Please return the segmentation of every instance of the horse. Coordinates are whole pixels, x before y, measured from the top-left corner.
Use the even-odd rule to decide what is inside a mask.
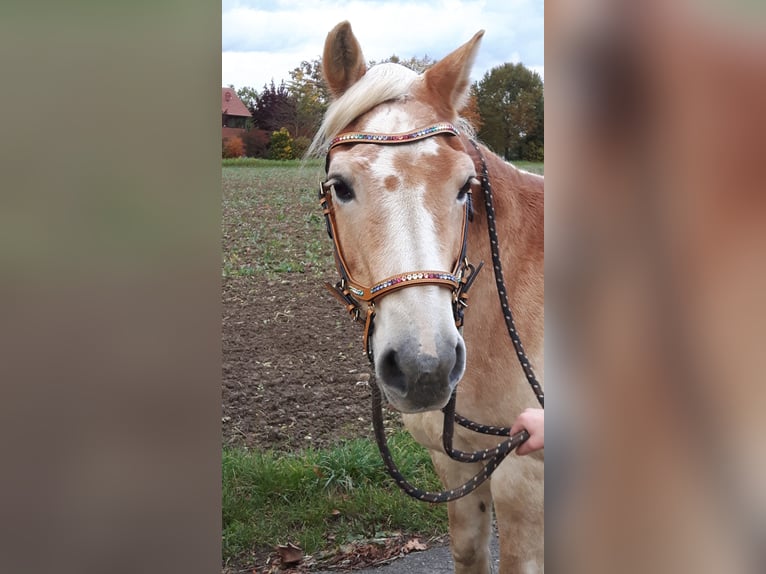
[[[355,301],[366,301],[365,346],[373,365],[376,382],[389,404],[402,413],[403,423],[418,443],[427,448],[444,488],[455,488],[482,470],[481,463],[458,463],[445,454],[442,438],[445,406],[455,392],[459,414],[488,425],[509,426],[522,410],[537,405],[509,337],[491,271],[475,275],[462,329],[455,318],[455,295],[466,261],[491,261],[488,209],[471,197],[487,192],[479,182],[484,166],[493,190],[497,241],[506,278],[505,285],[519,335],[539,376],[543,370],[544,274],[543,177],[520,170],[476,142],[470,125],[459,116],[469,97],[470,73],[484,30],[421,74],[393,62],[367,67],[359,43],[348,22],[341,22],[327,34],[321,68],[332,100],[308,152],[326,152],[325,213],[332,215],[328,230],[336,243],[336,258],[349,311],[360,311]],[[500,573],[543,572],[544,521],[543,516],[544,454],[540,452],[525,456],[509,456],[495,470],[493,476],[468,495],[448,503],[450,543],[456,574],[484,574],[493,571],[489,546],[494,511],[500,544]],[[497,440],[457,426],[454,439],[459,448],[477,450],[493,448]]]

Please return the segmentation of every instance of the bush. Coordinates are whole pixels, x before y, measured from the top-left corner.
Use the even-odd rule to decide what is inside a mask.
[[[533,140],[520,143],[519,151],[519,159],[527,161],[540,162],[544,161],[544,146]]]
[[[242,137],[245,147],[245,152],[247,157],[260,158],[268,158],[269,150],[269,142],[270,138],[268,130],[258,129],[251,129],[243,134]]]
[[[293,147],[293,157],[296,159],[302,158],[305,154],[311,142],[309,138],[305,136],[300,136],[294,139],[292,149]]]
[[[222,158],[228,158],[241,157],[245,155],[245,149],[244,144],[241,138],[237,136],[223,139],[222,146]]]
[[[293,139],[287,129],[283,127],[279,130],[272,133],[271,140],[269,157],[272,159],[283,160],[294,159],[293,150]]]

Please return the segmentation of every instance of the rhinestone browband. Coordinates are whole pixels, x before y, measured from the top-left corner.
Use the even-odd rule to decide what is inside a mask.
[[[338,135],[331,142],[329,146],[328,151],[334,147],[342,144],[355,143],[394,144],[406,143],[430,137],[439,133],[443,133],[458,136],[459,132],[455,126],[448,122],[444,122],[410,132],[391,134],[386,134],[366,132],[349,132]]]

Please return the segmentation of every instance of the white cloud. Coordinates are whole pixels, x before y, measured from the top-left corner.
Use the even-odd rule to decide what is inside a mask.
[[[395,53],[402,58],[427,55],[435,59],[441,58],[467,40],[479,29],[487,30],[474,69],[473,80],[480,79],[486,71],[505,62],[521,62],[537,71],[543,67],[543,0],[442,0],[424,1],[406,0],[384,1],[354,0],[349,2],[331,1],[282,0],[265,2],[254,0],[224,1],[222,19],[222,85],[249,86],[259,89],[273,78],[277,82],[289,79],[289,71],[298,66],[302,60],[311,60],[320,56],[327,32],[341,20],[349,20],[368,60],[381,60]]]

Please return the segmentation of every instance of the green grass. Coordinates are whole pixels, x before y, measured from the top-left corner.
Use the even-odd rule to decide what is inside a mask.
[[[292,168],[308,166],[319,167],[323,167],[324,163],[324,159],[296,160],[276,160],[256,158],[226,158],[222,159],[222,167],[269,167]]]
[[[309,449],[291,454],[276,454],[271,452],[247,451],[241,448],[225,448],[223,452],[223,552],[225,561],[243,559],[251,552],[269,552],[278,544],[295,543],[308,554],[329,550],[335,546],[363,538],[379,537],[384,533],[400,531],[428,536],[443,535],[447,529],[446,506],[421,503],[404,495],[385,473],[376,445],[367,439],[355,439],[326,450]],[[403,430],[390,437],[389,443],[395,459],[401,470],[415,486],[435,490],[441,488],[426,450],[421,447]]]
[[[317,197],[318,184],[323,175],[320,163],[284,162],[246,158],[239,163],[224,166],[222,170],[223,192],[223,276],[229,278],[241,276],[256,276],[272,279],[287,272],[318,273],[331,270],[333,265],[332,244],[327,239]]]
[[[222,159],[222,167],[276,167],[285,168],[308,167],[308,166],[321,168],[324,164],[324,159],[312,159],[304,161],[300,160],[274,160],[255,158],[230,158],[226,159]],[[544,172],[544,162],[519,161],[511,161],[512,164],[521,169],[542,175]]]
[[[544,162],[516,161],[511,161],[511,163],[518,168],[529,172],[541,175],[545,174],[544,173]]]

